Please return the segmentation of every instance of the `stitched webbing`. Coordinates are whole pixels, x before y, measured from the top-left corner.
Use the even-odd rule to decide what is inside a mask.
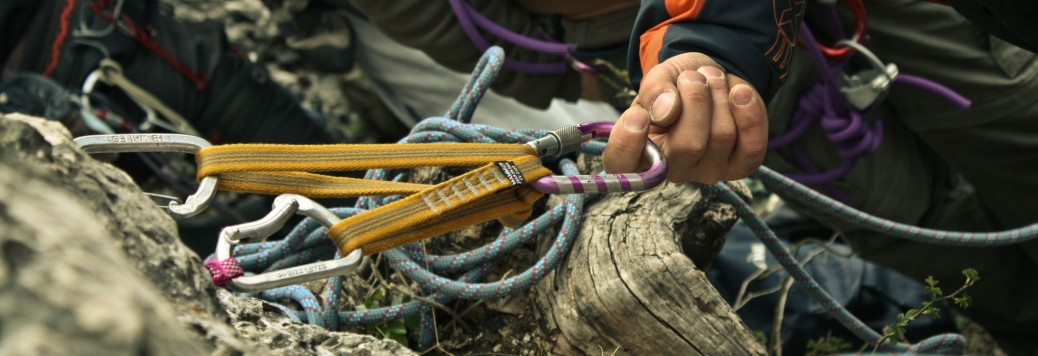
[[[543,194],[527,187],[523,184],[548,175],[552,172],[543,167],[535,156],[527,155],[502,162],[492,163],[392,203],[340,221],[329,230],[329,237],[339,248],[343,256],[358,248],[363,248],[366,255],[458,229],[462,227],[494,219],[511,226],[526,219],[531,212],[531,205]]]
[[[242,144],[221,145],[202,149],[195,155],[198,168],[197,179],[212,175],[220,176],[219,189],[272,195],[290,193],[313,197],[348,197],[374,195],[413,194],[431,186],[422,184],[365,180],[361,179],[314,174],[309,172],[355,171],[377,168],[393,169],[429,166],[476,166],[495,161],[504,161],[521,156],[529,156],[535,154],[532,148],[524,144],[438,143],[434,144],[342,144],[320,145]]]

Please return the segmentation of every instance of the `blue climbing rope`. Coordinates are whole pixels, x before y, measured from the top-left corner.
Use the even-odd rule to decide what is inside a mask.
[[[528,289],[558,265],[571,246],[578,231],[585,201],[585,195],[573,194],[548,207],[544,213],[520,227],[502,231],[492,242],[474,250],[453,255],[427,255],[418,243],[385,251],[384,255],[395,269],[420,285],[423,299],[442,304],[455,300],[500,298]],[[359,311],[342,311],[339,291],[343,290],[344,277],[334,277],[327,279],[323,306],[311,291],[301,286],[292,286],[264,291],[253,296],[277,303],[287,300],[296,302],[303,310],[298,311],[279,305],[292,319],[334,330],[340,327],[378,323],[421,315],[418,344],[421,349],[434,342],[432,306],[419,300],[391,306]],[[772,189],[785,191],[804,202],[840,218],[886,234],[928,243],[962,246],[999,246],[1029,241],[1038,237],[1038,224],[1003,232],[981,233],[940,231],[910,226],[870,216],[823,195],[762,166],[754,175]],[[459,122],[468,120],[496,70],[479,70],[472,80],[484,82],[467,90],[447,115],[451,118],[430,118],[419,123],[401,143],[451,142],[510,143],[527,142],[547,134],[544,130],[511,130]],[[724,184],[701,186],[735,207],[738,213],[793,278],[797,286],[803,289],[833,317],[863,340],[876,345],[883,336],[868,327],[822,289],[781,244],[776,236],[745,201]],[[261,272],[337,257],[335,247],[326,237],[327,229],[308,217],[294,227],[284,239],[272,242],[242,244],[235,247],[233,254],[245,271]],[[517,275],[495,282],[479,283],[494,261],[554,228],[558,230],[552,246],[535,264]],[[959,353],[965,348],[965,338],[956,334],[941,334],[912,345],[903,343],[879,345],[879,350],[902,353]],[[360,198],[353,208],[332,208],[332,212],[343,218],[399,200],[399,196]],[[405,179],[404,171],[369,170],[365,178],[398,181]],[[601,156],[605,143],[593,141],[582,146],[581,153]],[[563,174],[578,174],[575,163],[563,158],[558,166]],[[497,50],[487,52],[487,63],[499,62],[503,53]],[[440,274],[461,274],[455,280]]]

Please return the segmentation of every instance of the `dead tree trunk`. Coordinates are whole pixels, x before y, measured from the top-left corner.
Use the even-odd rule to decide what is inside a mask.
[[[734,209],[712,196],[704,196],[694,185],[668,185],[640,194],[609,195],[587,207],[580,233],[570,254],[557,269],[536,287],[536,301],[539,311],[560,351],[565,353],[610,354],[742,355],[765,354],[765,350],[754,338],[732,309],[720,296],[697,265],[708,266],[723,245],[724,235],[735,221]],[[736,189],[748,196],[745,185],[735,184]]]

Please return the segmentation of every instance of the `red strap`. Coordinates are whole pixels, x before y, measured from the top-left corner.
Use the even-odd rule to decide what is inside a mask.
[[[60,16],[60,26],[59,31],[52,44],[50,60],[44,70],[42,76],[50,77],[58,64],[61,51],[61,47],[68,33],[69,21],[70,16],[75,4],[75,0],[67,0]]]
[[[205,76],[194,72],[165,49],[146,31],[144,31],[132,21],[129,17],[124,14],[120,15],[118,22],[111,14],[104,11],[110,4],[110,0],[101,0],[100,2],[96,1],[91,1],[90,6],[93,11],[102,18],[127,31],[132,38],[151,50],[176,69],[194,83],[197,91],[202,91],[207,87],[209,79]]]

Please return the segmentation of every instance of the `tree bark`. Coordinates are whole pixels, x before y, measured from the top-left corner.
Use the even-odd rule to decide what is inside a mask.
[[[674,185],[669,183],[654,190],[637,194],[608,195],[587,207],[580,233],[570,254],[559,267],[536,287],[537,306],[552,338],[563,353],[607,354],[750,355],[765,354],[765,350],[755,339],[731,308],[720,296],[697,265],[708,266],[720,250],[725,234],[736,220],[734,209],[712,196],[704,196],[695,185]],[[744,196],[749,196],[748,189],[742,183],[730,184]]]

